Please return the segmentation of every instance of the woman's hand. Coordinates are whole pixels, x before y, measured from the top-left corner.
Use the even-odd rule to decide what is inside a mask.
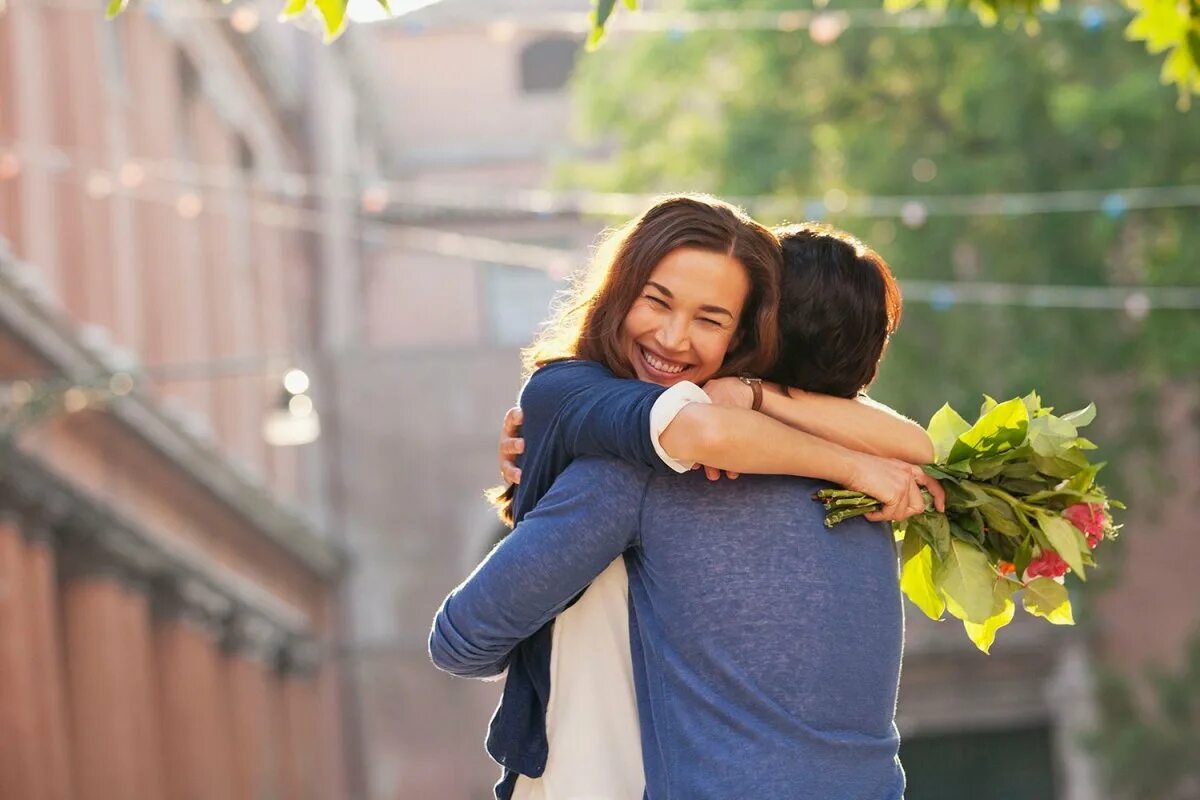
[[[854,466],[845,487],[867,494],[883,503],[883,508],[865,515],[869,521],[900,521],[924,512],[926,508],[921,488],[925,488],[932,497],[936,511],[945,512],[945,493],[938,481],[925,473],[920,467],[897,460],[856,453]]]
[[[751,409],[753,404],[753,394],[752,389],[737,377],[726,377],[707,381],[702,388],[714,405]]]
[[[520,429],[523,422],[523,411],[518,407],[513,407],[506,412],[503,422],[498,448],[501,479],[512,484],[520,484],[521,472],[515,461],[516,456],[524,452],[524,440],[520,436]]]
[[[725,377],[707,381],[702,387],[714,405],[751,409],[753,404],[753,393],[750,387],[736,377]],[[711,481],[716,481],[720,479],[722,471],[713,467],[703,466],[707,478]],[[727,477],[731,479],[738,479],[739,473],[734,472],[726,472]]]

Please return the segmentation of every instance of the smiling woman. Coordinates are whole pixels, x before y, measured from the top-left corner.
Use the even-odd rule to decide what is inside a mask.
[[[750,290],[749,279],[742,264],[727,254],[686,247],[673,251],[655,267],[642,295],[634,302],[623,322],[622,336],[632,368],[639,379],[661,385],[670,385],[685,380],[700,383],[717,372],[736,335],[744,301]]]
[[[707,195],[678,195],[666,197],[635,220],[610,232],[600,247],[588,273],[574,286],[568,301],[524,355],[527,374],[546,363],[563,358],[580,358],[605,364],[619,377],[662,382],[638,371],[653,369],[642,352],[660,360],[668,379],[701,382],[717,375],[761,374],[773,363],[777,349],[777,316],[780,252],[776,237],[732,206]],[[671,371],[683,364],[688,375]]]

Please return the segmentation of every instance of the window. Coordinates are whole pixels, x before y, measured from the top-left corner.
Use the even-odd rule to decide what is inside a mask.
[[[537,40],[524,48],[520,56],[521,89],[527,93],[552,93],[564,89],[572,73],[580,47],[580,42],[576,39],[563,36],[554,36]]]
[[[1054,778],[1053,748],[1050,730],[1044,727],[903,737],[899,757],[906,773],[905,800],[941,800],[945,798],[970,798],[974,800],[1053,800],[1057,796]]]

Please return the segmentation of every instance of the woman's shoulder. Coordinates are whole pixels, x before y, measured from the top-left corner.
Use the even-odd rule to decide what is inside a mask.
[[[614,378],[613,373],[606,367],[598,362],[578,359],[560,359],[542,364],[530,375],[521,394],[521,405],[544,394],[559,395],[585,389],[600,381]]]

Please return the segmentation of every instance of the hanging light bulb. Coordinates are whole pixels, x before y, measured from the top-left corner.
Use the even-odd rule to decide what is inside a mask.
[[[360,207],[364,213],[375,215],[382,213],[387,208],[390,199],[387,185],[380,183],[375,183],[365,188],[360,199]]]
[[[15,153],[8,151],[0,152],[0,180],[8,180],[16,177],[20,173],[21,167],[20,157]]]
[[[184,192],[177,197],[175,205],[176,210],[180,217],[189,220],[195,219],[200,216],[203,210],[203,201],[200,195],[194,192]]]
[[[296,446],[311,443],[320,436],[320,420],[311,398],[307,393],[310,383],[308,375],[301,369],[290,369],[284,374],[279,401],[266,415],[263,421],[262,432],[265,441],[272,446]]]
[[[142,165],[134,161],[128,161],[119,168],[119,180],[122,186],[129,188],[137,188],[145,181],[145,170]]]
[[[260,15],[257,9],[251,6],[243,5],[234,10],[229,19],[231,27],[238,33],[245,35],[253,32],[259,27],[260,21]]]

